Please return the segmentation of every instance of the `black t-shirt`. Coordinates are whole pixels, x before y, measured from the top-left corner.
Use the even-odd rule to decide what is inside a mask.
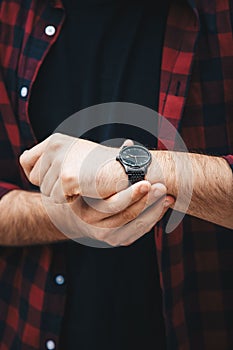
[[[41,140],[50,135],[61,122],[72,114],[82,109],[96,104],[115,101],[136,103],[157,110],[158,100],[162,47],[168,3],[164,1],[146,0],[63,0],[67,16],[59,37],[43,63],[33,89],[29,107],[29,114],[37,139]],[[61,334],[61,349],[100,350],[165,349],[165,334],[162,316],[162,303],[156,259],[156,253],[153,232],[150,232],[129,247],[102,249],[87,247],[72,241],[63,244],[67,255],[67,302]],[[149,134],[126,125],[123,128],[116,124],[108,124],[94,129],[83,136],[98,142],[114,137],[134,139],[150,147],[156,147],[156,140]]]

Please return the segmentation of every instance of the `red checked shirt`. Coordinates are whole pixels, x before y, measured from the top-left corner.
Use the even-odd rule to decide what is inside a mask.
[[[189,0],[172,2],[168,18],[163,51],[160,93],[159,112],[179,130],[189,150],[207,154],[224,156],[233,170],[233,73],[232,0]],[[232,231],[204,221],[186,216],[180,226],[168,235],[164,234],[162,223],[155,230],[155,237],[163,298],[164,315],[166,327],[168,350],[197,350],[233,350],[233,286],[232,282],[233,264],[233,238]],[[23,150],[34,145],[36,141],[31,128],[28,113],[28,106],[31,90],[39,69],[52,45],[58,38],[65,16],[61,0],[0,0],[0,196],[15,188],[29,190],[33,189],[25,178],[19,166],[18,159]],[[61,244],[20,248],[0,247],[0,350],[27,350],[59,347],[59,335],[66,297],[66,288],[62,278],[65,273],[65,262]],[[163,141],[168,144],[167,136],[161,127],[159,148],[163,148]],[[169,140],[171,147],[176,141]]]

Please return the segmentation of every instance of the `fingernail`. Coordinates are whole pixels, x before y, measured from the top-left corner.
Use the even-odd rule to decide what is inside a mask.
[[[153,193],[155,197],[160,197],[164,195],[165,194],[162,190],[161,192],[161,189],[156,188],[153,192]]]
[[[140,188],[140,193],[144,194],[148,192],[149,191],[148,186],[144,185],[143,184]]]

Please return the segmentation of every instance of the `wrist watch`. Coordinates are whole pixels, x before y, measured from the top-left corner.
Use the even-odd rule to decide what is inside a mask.
[[[145,179],[145,176],[147,172],[148,166],[150,165],[152,158],[151,154],[146,147],[138,145],[134,145],[132,146],[125,146],[120,150],[119,154],[116,158],[116,160],[120,162],[128,176],[129,183],[132,184]]]

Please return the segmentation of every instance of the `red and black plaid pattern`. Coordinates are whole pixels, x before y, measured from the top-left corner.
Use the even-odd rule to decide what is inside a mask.
[[[0,1],[0,150],[0,196],[4,195],[8,191],[15,188],[31,189],[31,187],[22,174],[18,161],[18,157],[23,150],[33,145],[36,141],[31,128],[28,116],[28,104],[31,88],[40,67],[49,49],[58,36],[64,19],[64,13],[60,2],[36,1],[21,0],[23,1]],[[50,245],[50,246],[23,248],[9,248],[1,247],[0,260],[0,350],[31,349],[45,349],[47,340],[52,339],[58,345],[60,328],[64,309],[66,293],[65,286],[59,286],[54,282],[57,274],[65,274],[65,264],[62,250],[60,245]],[[55,35],[50,37],[45,34],[45,28],[49,25],[54,25],[57,31]],[[27,87],[29,92],[28,97],[20,97],[21,87]]]
[[[191,6],[191,1],[185,5],[172,5],[168,21],[163,58],[160,99],[160,113],[168,119],[180,132],[189,150],[212,155],[225,156],[232,168],[233,134],[233,47],[231,13],[230,2],[226,0],[206,1],[198,0],[195,6]],[[230,295],[233,295],[233,284],[231,276],[233,269],[232,249],[233,245],[232,231],[192,217],[186,216],[181,225],[169,235],[164,234],[162,224],[155,232],[156,241],[164,299],[164,311],[169,349],[206,349],[210,350],[219,349],[229,350],[233,348],[233,304]],[[163,148],[163,142],[168,140],[165,130],[161,124],[160,144]],[[176,148],[175,139],[171,137],[170,146]]]
[[[233,53],[231,0],[199,0],[194,4],[193,0],[172,2],[167,24],[163,53],[159,112],[180,130],[189,150],[224,156],[233,168]],[[166,324],[168,348],[172,350],[181,349],[229,350],[233,348],[233,332],[232,273],[233,269],[232,256],[233,238],[231,231],[197,219],[186,216],[179,228],[169,235],[164,234],[162,224],[156,229],[155,236],[163,294],[164,314]],[[19,168],[18,157],[24,149],[32,146],[36,141],[31,128],[28,113],[28,106],[31,89],[39,69],[49,50],[58,37],[65,15],[60,0],[0,0],[0,196],[15,188],[32,189]],[[0,350],[19,349],[44,349],[47,340],[51,339],[59,344],[59,335],[66,295],[66,287],[56,285],[54,279],[58,273],[65,274],[65,263],[61,244],[56,245],[20,248],[0,248]],[[159,147],[163,148],[163,141],[169,142],[171,148],[176,146],[172,136],[167,135],[161,121]],[[55,26],[56,32],[54,36],[47,36],[44,29],[49,25]],[[25,85],[30,93],[25,97],[20,97],[20,91]]]

